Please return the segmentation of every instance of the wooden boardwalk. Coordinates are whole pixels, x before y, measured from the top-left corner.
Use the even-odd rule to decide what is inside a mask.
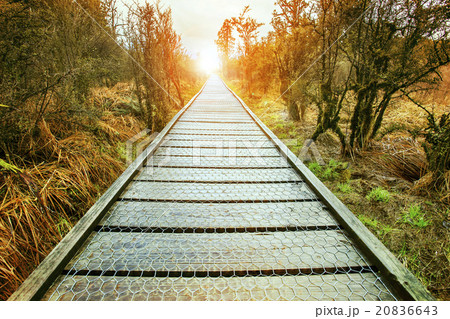
[[[15,300],[43,299],[48,300],[363,300],[432,299],[424,288],[348,210],[254,115],[237,96],[226,87],[218,77],[212,76],[198,95],[172,120],[158,137],[102,197],[11,298]]]

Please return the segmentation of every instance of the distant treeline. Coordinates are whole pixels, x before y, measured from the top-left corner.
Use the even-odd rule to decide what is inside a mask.
[[[271,23],[273,30],[260,41],[257,36],[261,24],[249,15],[250,7],[245,7],[240,16],[225,19],[216,42],[220,50],[224,76],[230,79],[240,79],[248,92],[266,93],[271,87],[277,87],[291,119],[295,121],[302,120],[308,107],[312,106],[318,109],[317,125],[312,140],[328,130],[334,132],[339,138],[343,154],[353,154],[368,147],[379,131],[385,113],[395,99],[406,99],[424,109],[428,116],[428,127],[422,128],[426,141],[425,148],[431,169],[435,175],[436,185],[448,184],[450,180],[450,114],[444,114],[440,119],[417,100],[421,93],[436,89],[442,79],[439,71],[450,62],[449,31],[450,12],[447,0],[441,0],[290,0],[277,0]]]

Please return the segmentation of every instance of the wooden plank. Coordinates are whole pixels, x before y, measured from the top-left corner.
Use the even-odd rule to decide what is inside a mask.
[[[258,125],[271,139],[283,155],[287,158],[289,162],[300,174],[335,216],[346,228],[353,236],[355,241],[364,248],[365,253],[371,258],[378,268],[382,270],[391,286],[399,295],[408,300],[435,300],[432,296],[415,276],[406,268],[399,261],[359,220],[299,159],[276,137],[248,107],[243,100],[232,91],[224,84],[228,89],[232,93]]]
[[[245,141],[249,143],[253,143],[259,141],[270,141],[265,135],[257,135],[259,136],[251,135],[228,135],[224,136],[218,135],[210,135],[180,134],[169,134],[166,138],[168,140],[172,140],[174,141],[179,140],[194,141],[198,140],[207,141],[226,141],[224,142],[233,141]]]
[[[207,112],[211,110],[216,111],[224,111],[241,112],[243,111],[241,106],[238,101],[237,101],[233,99],[230,99],[226,100],[208,100],[196,101],[193,105],[193,111],[203,111]]]
[[[181,167],[221,167],[228,168],[226,167],[249,168],[272,168],[289,167],[289,165],[283,157],[260,157],[256,156],[250,157],[235,157],[231,156],[227,157],[191,156],[173,156],[169,155],[157,156],[153,156],[148,159],[146,166]]]
[[[236,124],[234,123],[241,124],[254,124],[252,123],[254,122],[249,119],[241,119],[239,120],[235,119],[231,120],[225,119],[220,119],[217,118],[213,119],[192,119],[180,120],[180,123],[197,123],[201,124],[206,123],[210,123],[229,124]]]
[[[191,147],[180,148],[170,147],[162,147],[157,150],[154,155],[157,156],[198,156],[203,157],[207,156],[214,157],[273,157],[280,156],[279,151],[275,147],[271,148],[263,148],[259,149],[257,148],[247,149],[213,148]]]
[[[185,113],[182,118],[189,117],[204,117],[208,118],[209,117],[230,118],[243,118],[252,120],[251,119],[251,118],[247,112],[241,107],[240,109],[233,112],[226,112],[228,113],[220,112],[216,112],[221,110],[221,108],[219,107],[215,109],[211,109],[210,111],[204,111],[196,110],[192,111],[190,110]]]
[[[165,140],[161,146],[168,147],[189,147],[200,148],[204,147],[221,148],[228,148],[232,149],[239,148],[275,148],[274,144],[270,141],[253,141],[219,140],[202,140],[190,140],[186,141],[172,140]]]
[[[176,272],[185,271],[190,272],[194,271],[205,272],[218,271],[225,272],[246,271],[265,271],[270,274],[273,270],[304,269],[309,272],[313,269],[318,269],[318,274],[323,273],[327,269],[333,269],[337,267],[350,268],[356,268],[368,266],[364,259],[341,232],[331,231],[307,231],[252,233],[157,233],[104,232],[96,233],[85,246],[84,250],[67,265],[66,270],[77,271],[85,270],[92,271],[161,271]]]
[[[163,228],[234,228],[289,227],[309,228],[313,226],[319,227],[328,226],[337,226],[336,220],[326,211],[320,202],[291,202],[269,203],[206,203],[137,202],[117,202],[110,210],[99,225],[104,226],[154,227]]]
[[[235,102],[239,105],[235,108],[230,108],[222,106],[221,107],[217,107],[193,106],[188,110],[190,111],[188,112],[197,114],[198,113],[209,113],[211,112],[219,114],[226,114],[240,112],[242,111],[242,107],[240,106],[239,102]]]
[[[202,116],[200,115],[211,116],[242,116],[248,118],[249,118],[249,116],[244,109],[240,106],[236,107],[238,108],[227,108],[221,107],[209,108],[209,110],[205,110],[205,107],[193,107],[195,108],[189,110],[185,115]]]
[[[225,99],[221,100],[209,97],[207,100],[203,95],[202,98],[198,100],[195,101],[194,106],[214,106],[227,107],[225,106],[231,107],[235,107],[237,108],[241,106],[238,101],[232,100],[227,100]],[[227,95],[228,98],[231,95]]]
[[[135,181],[129,185],[120,197],[121,199],[174,201],[178,200],[189,201],[203,201],[207,202],[222,201],[236,202],[243,201],[290,201],[313,200],[317,198],[307,185],[303,183],[271,183],[221,184],[199,183],[157,182],[145,182]]]
[[[221,136],[228,135],[249,136],[265,136],[263,132],[261,131],[250,131],[250,132],[234,130],[207,130],[196,128],[198,129],[171,129],[171,134],[195,135],[214,135]]]
[[[63,239],[41,263],[16,291],[12,294],[9,300],[39,300],[48,288],[57,277],[66,264],[84,241],[89,235],[92,230],[105,214],[135,175],[139,168],[141,168],[149,155],[153,154],[155,150],[162,142],[165,136],[180,117],[184,113],[200,94],[203,89],[197,93],[183,109],[179,111],[175,117],[169,122],[163,130],[147,148],[143,153],[139,155],[136,159],[98,200]]]
[[[301,181],[301,179],[297,173],[291,168],[263,169],[235,169],[187,168],[146,167],[144,167],[139,174],[136,175],[135,180],[148,181],[181,181],[204,182],[284,182],[282,181],[289,182]]]
[[[190,110],[184,115],[189,116],[203,116],[207,117],[211,116],[216,117],[216,116],[221,117],[242,117],[251,120],[251,118],[242,107],[243,106],[231,107],[217,106],[213,107],[205,106],[197,106]]]
[[[217,120],[231,122],[235,122],[233,121],[240,122],[240,121],[251,122],[251,117],[247,116],[249,115],[244,116],[236,115],[227,115],[229,116],[221,115],[216,115],[212,114],[208,115],[202,114],[198,115],[194,114],[186,114],[182,117],[182,121],[213,121]]]
[[[261,132],[261,130],[255,123],[249,124],[235,124],[237,123],[232,124],[210,123],[205,123],[201,125],[201,129],[210,130],[233,130],[250,131],[254,131]],[[199,126],[194,123],[187,122],[183,123],[178,122],[174,127],[174,129],[193,129],[200,128]]]
[[[93,301],[120,300],[161,300],[191,301],[222,300],[231,301],[235,300],[250,301],[260,300],[264,301],[291,300],[351,301],[364,300],[374,301],[381,300],[395,300],[385,287],[381,279],[370,273],[344,274],[317,276],[279,276],[199,278],[191,278],[127,277],[61,276],[53,287],[45,296],[45,300],[89,300]]]
[[[223,102],[221,101],[225,101],[229,98],[233,96],[229,93],[219,89],[221,92],[214,93],[212,92],[204,92],[201,97],[197,100],[198,104],[205,104],[210,105],[212,104],[212,100],[218,101],[218,100],[222,102],[222,103],[218,103],[218,105],[223,105]]]

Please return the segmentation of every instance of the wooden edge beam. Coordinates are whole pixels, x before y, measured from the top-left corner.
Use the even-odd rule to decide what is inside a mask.
[[[364,252],[378,268],[387,280],[386,284],[390,286],[399,297],[405,300],[434,301],[435,299],[414,275],[404,266],[399,261],[362,223],[295,155],[275,135],[250,109],[240,97],[227,86],[222,79],[226,88],[234,95],[244,108],[257,124],[276,146],[282,154],[310,187],[315,191],[317,196],[319,197],[357,243],[363,248]]]
[[[187,103],[185,107],[178,112],[153,141],[130,165],[121,175],[106,191],[88,211],[62,240],[27,278],[22,284],[10,297],[7,301],[19,301],[40,300],[45,293],[50,287],[77,251],[117,199],[133,178],[137,172],[145,163],[148,157],[151,156],[160,145],[170,130],[178,120],[192,104],[203,90],[207,82],[206,81],[200,91]]]

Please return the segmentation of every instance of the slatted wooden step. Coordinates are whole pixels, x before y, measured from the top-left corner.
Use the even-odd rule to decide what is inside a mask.
[[[254,131],[261,132],[261,130],[255,123],[247,124],[248,123],[240,124],[235,124],[237,123],[232,124],[210,123],[204,123],[200,126],[190,122],[179,122],[174,125],[174,129],[194,129],[199,128],[207,130],[231,130],[250,131]]]
[[[263,132],[261,131],[253,131],[249,132],[245,131],[231,130],[213,130],[191,129],[174,129],[170,131],[172,135],[178,134],[187,135],[199,135],[222,136],[265,136]]]
[[[231,184],[192,183],[168,182],[147,182],[135,181],[129,185],[121,196],[122,199],[138,200],[183,201],[194,201],[213,202],[217,201],[221,202],[226,201],[232,202],[265,201],[296,201],[315,200],[318,198],[304,182],[292,183],[249,183],[243,184],[239,183]]]
[[[152,156],[147,162],[146,166],[181,167],[218,167],[231,168],[235,167],[240,168],[280,168],[289,167],[289,165],[285,159],[281,156],[275,157],[259,157],[255,156],[243,157],[218,157],[196,156],[178,156],[162,155],[160,156]]]
[[[230,158],[245,157],[279,157],[280,154],[276,148],[232,148],[209,148],[198,146],[200,147],[179,147],[175,148],[167,147],[161,147],[155,152],[155,156],[180,156],[213,157],[226,157]]]
[[[325,229],[329,226],[335,230],[338,226],[337,222],[323,206],[320,202],[310,202],[246,203],[189,203],[118,201],[99,225],[106,227],[113,226],[174,228],[230,228],[271,228],[278,227],[282,229]]]
[[[346,268],[360,268],[368,265],[365,261],[345,236],[338,231],[326,231],[319,231],[244,233],[164,233],[100,232],[95,234],[83,250],[65,269],[75,271],[90,270],[109,271],[141,271],[150,272],[165,271],[169,272],[192,271],[218,271],[230,273],[237,271],[259,271],[267,274],[288,270],[297,270],[308,273],[313,269],[319,274],[324,273],[327,269]]]
[[[210,300],[218,300],[231,301],[235,300],[250,301],[256,300],[269,301],[299,300],[314,301],[331,301],[394,300],[390,293],[378,277],[371,273],[353,273],[351,274],[338,274],[319,276],[274,276],[215,278],[196,278],[124,277],[102,276],[61,276],[44,298],[52,300],[125,300],[184,301],[195,300],[199,301]]]
[[[284,168],[267,169],[229,169],[225,168],[221,169],[213,168],[182,168],[160,167],[145,167],[135,178],[135,180],[146,181],[191,181],[192,183],[199,182],[215,182],[217,183],[224,182],[296,182],[301,181],[301,179],[293,169],[288,167]]]
[[[174,140],[172,141],[180,140],[184,140],[189,141],[194,140],[194,141],[198,140],[211,141],[226,141],[224,142],[233,141],[248,141],[249,143],[253,143],[256,141],[262,141],[271,142],[266,136],[262,135],[231,135],[229,134],[224,136],[218,135],[213,135],[181,134],[168,134],[167,140]]]
[[[273,144],[269,141],[260,141],[242,140],[244,141],[236,140],[223,139],[221,140],[193,139],[189,140],[165,140],[161,146],[164,147],[195,147],[199,148],[201,147],[224,148],[248,148],[275,148]]]

